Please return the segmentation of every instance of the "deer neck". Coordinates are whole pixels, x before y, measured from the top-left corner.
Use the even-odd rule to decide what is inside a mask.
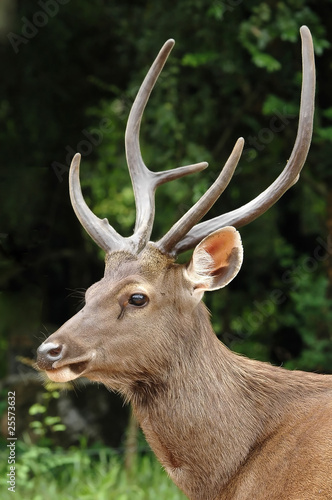
[[[214,498],[217,484],[227,481],[245,458],[257,437],[262,431],[261,419],[253,401],[244,399],[242,381],[236,380],[240,375],[234,377],[238,368],[234,363],[234,356],[216,337],[211,327],[205,308],[201,307],[197,320],[192,326],[196,331],[187,332],[182,343],[182,351],[173,356],[167,372],[153,391],[150,386],[143,394],[141,389],[136,391],[131,399],[135,414],[152,449],[175,483],[192,499],[206,499]]]
[[[285,416],[289,407],[304,386],[301,376],[289,383],[289,371],[284,379],[284,370],[238,356],[227,349],[216,337],[211,327],[206,311],[201,308],[198,320],[193,326],[200,329],[191,333],[190,342],[184,343],[182,352],[174,356],[167,372],[154,389],[150,386],[147,391],[138,390],[131,398],[134,411],[152,449],[173,480],[187,495],[190,499],[199,500],[215,499],[216,495],[235,473],[253,449],[278,427]]]

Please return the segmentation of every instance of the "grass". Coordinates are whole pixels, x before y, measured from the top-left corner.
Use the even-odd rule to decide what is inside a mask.
[[[7,463],[8,453],[5,442],[1,447],[0,458],[0,480],[1,500],[27,500],[156,500],[185,500],[185,497],[170,480],[154,457],[150,454],[141,456],[129,474],[123,467],[121,457],[111,450],[103,448],[97,449],[82,449],[74,448],[67,450],[60,448],[53,450],[49,448],[25,443],[18,440],[16,448],[16,486],[15,493],[8,491],[7,478],[10,469]]]

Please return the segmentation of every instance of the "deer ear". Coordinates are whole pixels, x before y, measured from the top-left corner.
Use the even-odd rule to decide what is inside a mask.
[[[227,285],[237,274],[241,266],[243,258],[243,249],[239,232],[234,227],[228,226],[214,232],[202,240],[195,249],[187,269],[187,276],[194,285],[194,289],[201,292],[218,289]]]

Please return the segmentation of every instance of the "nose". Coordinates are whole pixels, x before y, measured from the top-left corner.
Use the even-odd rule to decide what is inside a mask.
[[[63,345],[50,342],[45,342],[37,349],[37,364],[40,369],[45,370],[49,370],[53,368],[53,362],[58,361],[62,358],[63,352]]]

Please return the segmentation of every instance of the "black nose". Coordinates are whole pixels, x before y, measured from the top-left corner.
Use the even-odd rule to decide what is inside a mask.
[[[45,342],[37,349],[37,364],[40,369],[45,370],[49,370],[53,368],[53,362],[58,361],[62,358],[63,346],[60,344],[55,344],[51,342]]]

